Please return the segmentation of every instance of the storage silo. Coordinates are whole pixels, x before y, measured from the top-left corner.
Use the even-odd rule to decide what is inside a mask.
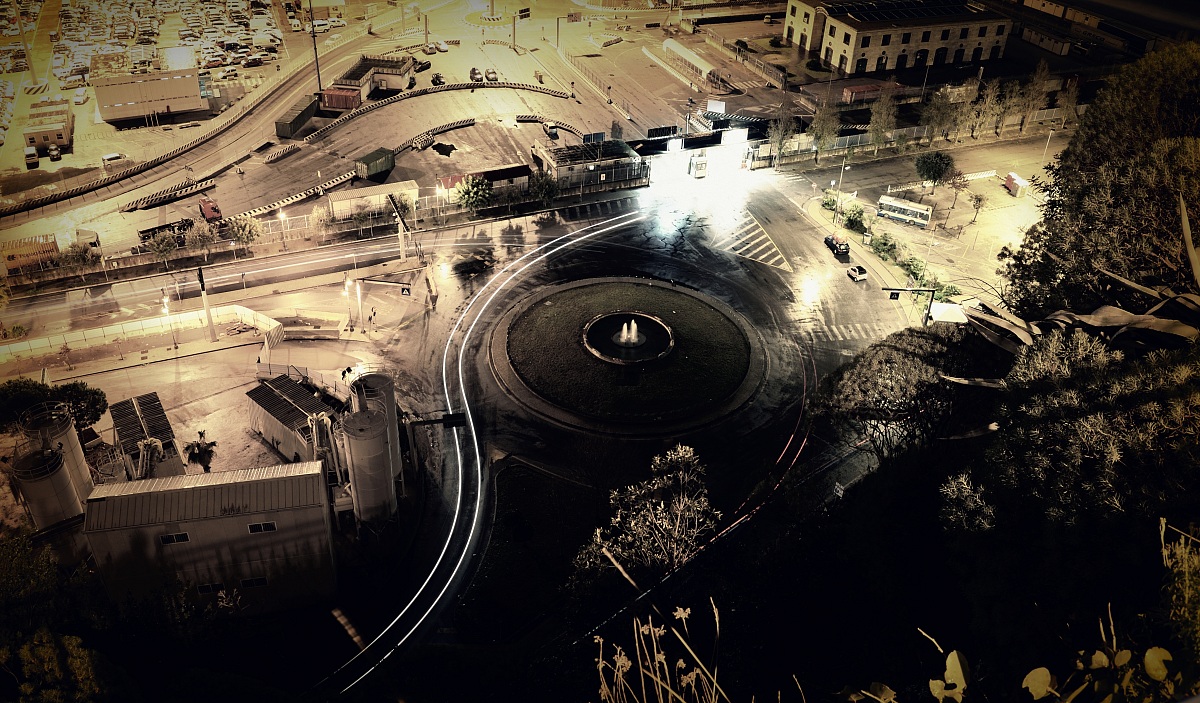
[[[69,406],[65,403],[52,402],[35,405],[23,415],[19,424],[22,434],[29,439],[32,444],[57,450],[62,456],[62,464],[81,504],[85,502],[94,485],[90,470],[71,415]]]
[[[341,433],[348,467],[354,513],[357,519],[361,521],[388,519],[396,513],[397,503],[391,458],[394,443],[386,414],[378,410],[368,409],[347,415],[341,419]]]
[[[389,456],[391,476],[403,480],[401,447],[398,439],[399,431],[393,378],[383,373],[369,371],[354,379],[351,385],[351,397],[352,407],[355,412],[370,410],[385,413],[389,434],[389,445],[391,452]]]
[[[37,529],[41,530],[83,513],[82,505],[64,463],[64,454],[54,446],[42,440],[28,440],[19,448],[13,472]]]

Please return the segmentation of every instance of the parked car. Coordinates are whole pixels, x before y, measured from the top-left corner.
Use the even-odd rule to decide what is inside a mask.
[[[328,21],[330,28],[343,28],[347,26],[347,24],[345,20],[341,18],[329,18]]]
[[[435,49],[439,52],[448,52],[448,45],[443,41],[439,41],[434,43]]]
[[[853,281],[858,282],[867,280],[868,276],[867,270],[861,265],[850,266],[847,272],[848,275]]]
[[[485,72],[485,76],[488,81],[494,82],[498,81],[498,75],[496,71],[492,68],[488,68]]]
[[[441,73],[434,73],[431,78],[431,85],[437,86],[444,85],[445,81]]]
[[[221,71],[216,74],[216,80],[227,80],[237,78],[238,74],[237,70],[233,68],[229,68]]]
[[[435,43],[427,43],[422,48],[423,53],[427,55],[432,55],[437,53],[437,49]]]
[[[415,64],[414,72],[422,72],[431,68],[431,62],[423,60],[418,60]]]
[[[480,72],[478,68],[472,67],[470,71],[470,77],[471,81],[476,82],[482,82],[484,79],[482,72]]]
[[[262,58],[255,56],[250,56],[243,60],[242,65],[243,67],[248,68],[262,66],[264,62]]]
[[[86,88],[76,88],[73,98],[73,103],[76,105],[82,105],[87,101],[88,97],[86,90]]]
[[[51,143],[48,148],[48,155],[51,161],[57,161],[61,160],[62,156],[61,150],[58,144],[54,143]]]

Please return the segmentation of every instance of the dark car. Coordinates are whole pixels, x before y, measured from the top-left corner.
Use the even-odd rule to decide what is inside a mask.
[[[480,72],[478,68],[472,67],[470,71],[470,77],[471,81],[476,82],[482,82],[484,79],[482,72]]]
[[[488,68],[485,73],[486,80],[494,82],[498,80],[498,75],[496,71],[492,68]]]
[[[435,86],[445,85],[445,80],[441,73],[434,73],[431,78],[431,84]]]
[[[260,57],[251,57],[247,58],[242,62],[243,67],[248,68],[262,66],[264,62]]]
[[[836,235],[829,235],[824,238],[824,242],[828,248],[829,247],[832,252],[839,255],[849,254],[849,244],[838,236]]]
[[[415,72],[422,72],[431,68],[431,62],[423,60],[417,60],[415,64]]]

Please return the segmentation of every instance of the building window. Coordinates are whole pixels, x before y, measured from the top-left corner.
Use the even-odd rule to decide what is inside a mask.
[[[831,37],[835,37],[836,35],[836,28],[835,26],[831,24],[829,28],[829,36]]]
[[[223,583],[209,583],[205,584],[201,584],[196,588],[200,594],[210,594],[217,593],[224,589]]]
[[[809,22],[810,16],[808,12],[803,13],[803,22],[807,24]]]
[[[797,13],[797,9],[796,6],[793,6],[789,8],[789,14],[791,17],[795,17]]]
[[[844,45],[849,45],[850,43],[850,35],[849,33],[845,33],[843,34],[843,38],[842,40]]]
[[[1001,36],[1004,34],[1005,30],[1005,26],[1000,24],[997,28],[996,33],[997,36]]]
[[[964,39],[968,38],[969,34],[969,28],[961,28],[959,38]]]
[[[272,522],[254,523],[248,525],[249,534],[256,534],[266,532],[276,532],[276,524],[273,520]]]
[[[863,36],[861,43],[861,48],[866,48],[870,46],[871,36]]]
[[[987,36],[987,27],[985,26],[981,26],[978,31],[978,37],[982,38]]]
[[[190,541],[189,536],[187,532],[183,532],[181,533],[166,534],[160,536],[160,543],[163,545],[168,545],[178,543],[185,543]]]
[[[906,45],[910,43],[911,37],[911,33],[906,32],[902,34],[901,43]]]
[[[256,577],[254,578],[242,579],[240,582],[242,588],[245,589],[264,587],[269,583],[266,577]]]
[[[927,42],[929,41],[931,36],[931,32],[929,31],[924,31],[921,38],[921,42]]]
[[[890,46],[890,34],[884,34],[881,39],[881,46]]]
[[[59,140],[63,140],[63,138],[64,138],[62,133],[58,133],[57,132],[56,137]]]
[[[942,41],[948,40],[950,36],[950,29],[944,29],[941,33],[940,37]]]

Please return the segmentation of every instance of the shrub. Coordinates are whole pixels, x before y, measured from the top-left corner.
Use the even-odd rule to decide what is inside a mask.
[[[809,70],[819,72],[827,72],[830,70],[823,65],[819,59],[814,58],[807,60],[806,67]]]
[[[836,194],[833,191],[826,189],[823,194],[821,204],[823,208],[831,211],[835,208],[837,200]]]
[[[870,244],[872,251],[884,261],[893,260],[898,260],[899,256],[899,246],[897,241],[889,234],[885,232],[873,236]]]
[[[843,223],[846,228],[859,233],[865,232],[866,228],[863,220],[864,214],[862,205],[856,202],[851,202],[843,208]]]
[[[784,46],[783,40],[778,36],[772,36],[769,41],[769,46],[773,48],[780,48]]]

